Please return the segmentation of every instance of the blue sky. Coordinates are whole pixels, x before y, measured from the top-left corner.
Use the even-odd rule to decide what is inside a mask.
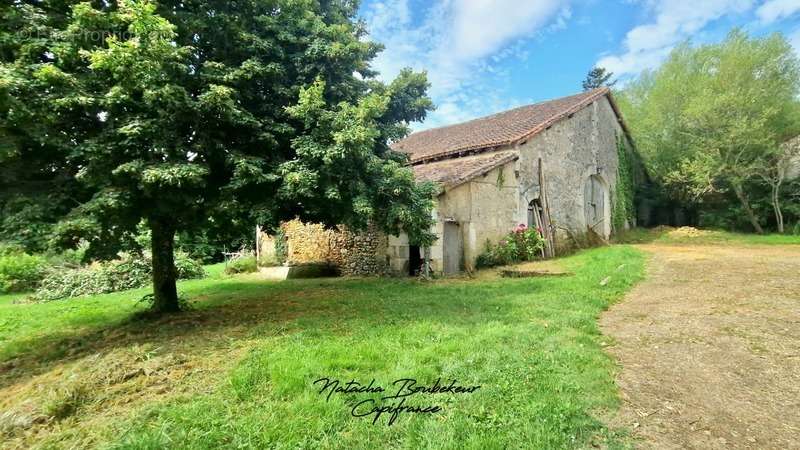
[[[418,130],[455,123],[522,105],[579,92],[587,72],[597,64],[615,72],[623,82],[645,69],[657,67],[676,44],[688,38],[697,43],[720,41],[732,27],[740,26],[754,36],[778,31],[783,32],[800,55],[800,0],[433,0],[363,0],[360,15],[367,25],[372,39],[384,44],[386,49],[373,64],[387,82],[404,67],[427,71],[432,87],[430,93],[438,108],[424,123],[413,126]]]

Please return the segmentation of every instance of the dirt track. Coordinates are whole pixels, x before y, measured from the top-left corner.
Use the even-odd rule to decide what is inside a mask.
[[[651,254],[647,279],[601,317],[602,331],[613,340],[608,350],[620,365],[617,382],[622,392],[623,406],[613,425],[632,429],[640,448],[705,448],[800,449],[800,246],[732,246],[642,245],[641,249]]]

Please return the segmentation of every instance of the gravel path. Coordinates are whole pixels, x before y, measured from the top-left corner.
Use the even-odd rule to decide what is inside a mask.
[[[643,245],[641,249],[651,254],[647,279],[601,317],[601,327],[612,343],[607,349],[621,367],[616,380],[622,392],[623,406],[611,425],[632,429],[640,447],[662,449],[683,448],[800,449],[800,246],[735,246]]]

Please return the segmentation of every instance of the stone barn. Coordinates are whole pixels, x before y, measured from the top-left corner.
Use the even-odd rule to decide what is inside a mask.
[[[314,231],[314,224],[293,224],[287,234],[290,264],[322,262],[339,266],[344,274],[363,275],[372,273],[415,274],[426,257],[435,273],[450,274],[473,269],[477,257],[485,250],[487,242],[495,243],[519,224],[534,226],[543,206],[539,179],[540,171],[545,175],[545,192],[557,247],[568,247],[571,241],[590,232],[607,239],[612,232],[612,211],[617,189],[621,152],[631,156],[628,160],[637,160],[629,134],[608,88],[603,88],[518,108],[459,124],[417,132],[394,144],[392,149],[409,155],[409,164],[417,179],[437,183],[440,187],[434,212],[436,241],[429,249],[412,246],[405,234],[397,236],[379,236],[375,230],[369,230],[360,237],[346,231]],[[307,245],[315,239],[323,244]]]
[[[393,145],[394,150],[409,154],[411,167],[418,179],[434,182],[441,186],[435,209],[437,242],[427,250],[410,245],[405,235],[388,237],[388,257],[390,269],[397,273],[413,272],[427,254],[434,271],[447,274],[473,268],[477,256],[484,251],[487,241],[495,243],[519,224],[535,226],[534,211],[542,207],[539,180],[539,163],[546,177],[546,194],[557,246],[569,246],[571,240],[590,231],[606,239],[612,233],[612,208],[617,188],[620,152],[627,152],[630,161],[636,161],[631,138],[608,88],[601,88],[579,94],[518,108],[459,124],[415,133]],[[637,167],[633,178],[644,177],[643,171]]]

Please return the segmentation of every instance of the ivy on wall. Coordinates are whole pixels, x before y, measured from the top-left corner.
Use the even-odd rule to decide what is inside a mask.
[[[505,181],[505,179],[503,167],[500,167],[496,182],[496,186],[498,189],[502,189],[504,185]]]
[[[626,221],[631,223],[635,217],[633,171],[631,159],[622,137],[617,136],[617,140],[618,168],[615,189],[612,195],[612,223],[614,231],[617,232],[624,229]]]

